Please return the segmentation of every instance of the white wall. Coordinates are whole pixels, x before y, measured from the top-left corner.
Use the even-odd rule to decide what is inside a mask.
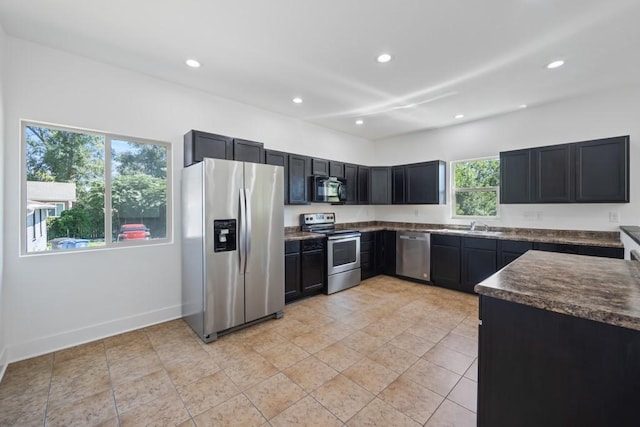
[[[5,169],[6,185],[5,240],[5,299],[10,302],[5,307],[6,341],[10,360],[16,360],[180,316],[181,293],[179,192],[183,134],[191,128],[261,141],[269,148],[354,162],[371,162],[371,142],[331,131],[296,120],[209,95],[203,92],[176,85],[7,36],[5,63]],[[20,119],[48,122],[171,142],[173,146],[174,189],[174,242],[165,245],[19,257],[20,175]],[[344,211],[350,220],[368,220],[371,210],[346,207]],[[297,225],[296,208],[287,208],[287,225]]]
[[[6,368],[7,355],[6,350],[5,331],[6,323],[4,305],[5,301],[4,292],[4,258],[3,254],[4,238],[4,220],[3,216],[4,210],[4,174],[0,172],[0,380],[1,380]],[[4,138],[4,89],[5,41],[5,33],[0,25],[0,165],[4,164],[5,139]]]
[[[625,87],[618,89],[576,98],[553,104],[529,108],[498,117],[445,128],[376,141],[375,146],[376,159],[384,159],[385,164],[390,165],[415,162],[421,160],[441,160],[450,161],[495,156],[501,151],[538,146],[549,145],[622,135],[630,135],[631,192],[629,204],[572,204],[506,205],[500,206],[499,220],[487,221],[490,225],[537,228],[588,230],[618,230],[619,225],[637,225],[640,218],[640,189],[636,167],[640,162],[640,121],[637,116],[640,109],[640,87]],[[394,220],[427,223],[469,223],[468,220],[455,220],[451,218],[450,196],[446,206],[376,206],[374,214],[377,220]],[[609,212],[619,212],[620,223],[609,223]]]

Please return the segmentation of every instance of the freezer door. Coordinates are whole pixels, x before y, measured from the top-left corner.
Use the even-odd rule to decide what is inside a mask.
[[[204,197],[205,257],[204,318],[205,335],[215,333],[244,323],[244,283],[240,260],[241,248],[238,241],[235,250],[216,250],[216,238],[227,238],[231,235],[220,230],[214,231],[214,220],[236,220],[236,224],[240,224],[239,212],[241,207],[240,200],[242,190],[243,174],[243,163],[239,162],[208,158],[203,161],[205,170],[204,183]],[[235,233],[235,238],[239,240],[240,233]]]
[[[255,320],[283,310],[284,306],[284,260],[283,167],[250,163],[245,163],[245,187],[247,216],[246,220],[247,230],[245,289],[245,314],[247,322]]]

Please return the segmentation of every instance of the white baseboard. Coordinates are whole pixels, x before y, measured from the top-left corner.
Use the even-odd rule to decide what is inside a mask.
[[[7,358],[7,353],[6,348],[2,348],[0,351],[0,382],[1,382],[6,371],[8,365]]]
[[[14,362],[45,354],[108,337],[133,330],[175,319],[181,317],[181,304],[161,309],[122,318],[61,333],[43,337],[33,340],[8,346],[6,350],[6,358],[8,362]]]

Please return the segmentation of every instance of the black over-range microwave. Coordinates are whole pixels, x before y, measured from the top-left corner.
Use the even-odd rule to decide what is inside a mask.
[[[346,184],[346,180],[342,178],[322,176],[312,176],[311,179],[312,201],[315,202],[342,203],[346,202],[347,193]]]

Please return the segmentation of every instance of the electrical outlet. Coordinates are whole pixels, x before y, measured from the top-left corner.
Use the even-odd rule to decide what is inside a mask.
[[[620,221],[620,215],[618,211],[610,211],[609,214],[609,222],[612,223],[619,223]]]

